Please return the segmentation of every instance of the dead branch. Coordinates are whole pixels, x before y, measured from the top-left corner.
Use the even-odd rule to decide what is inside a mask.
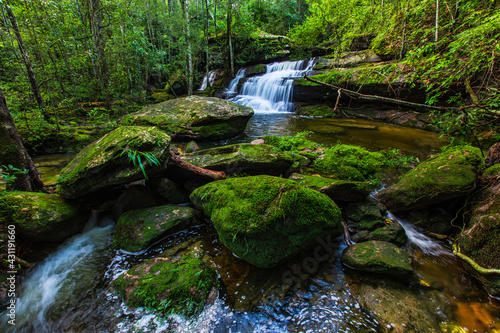
[[[174,153],[174,151],[170,150],[170,162],[176,165],[181,168],[191,172],[200,176],[210,178],[214,180],[219,180],[226,179],[226,174],[221,171],[215,171],[198,167],[194,165],[183,160]]]
[[[448,108],[432,106],[424,104],[409,102],[391,98],[373,95],[367,95],[357,92],[343,88],[330,84],[312,79],[306,76],[305,79],[307,81],[326,86],[344,93],[352,98],[360,98],[358,99],[374,102],[383,102],[391,104],[395,104],[409,107],[430,109],[444,111]]]

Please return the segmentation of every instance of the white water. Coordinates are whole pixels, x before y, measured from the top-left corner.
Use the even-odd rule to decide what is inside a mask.
[[[230,100],[236,103],[253,108],[256,113],[276,113],[289,112],[293,111],[292,97],[294,78],[300,78],[310,73],[316,63],[316,59],[311,59],[307,64],[306,61],[296,61],[292,62],[288,61],[279,63],[273,63],[266,66],[266,73],[263,75],[249,78],[243,85],[239,94]]]
[[[102,262],[104,257],[102,251],[108,247],[113,226],[109,225],[105,227],[97,227],[76,236],[67,241],[54,253],[33,269],[22,283],[16,303],[16,326],[9,329],[15,332],[25,332],[29,331],[44,332],[52,332],[48,318],[55,311],[60,310],[65,311],[64,307],[75,301],[82,294],[94,288],[98,281],[97,268]]]
[[[212,86],[214,82],[216,77],[217,71],[210,71],[208,75],[208,81],[207,79],[207,75],[205,75],[203,79],[202,84],[198,90],[201,91],[205,90],[207,87],[209,82],[211,87]]]
[[[236,94],[237,92],[237,87],[240,80],[241,79],[245,77],[246,69],[244,68],[240,69],[239,69],[235,77],[230,83],[226,91],[226,94],[231,95]]]
[[[417,227],[405,220],[397,217],[392,214],[393,213],[388,212],[388,216],[390,219],[398,221],[404,229],[409,241],[421,249],[423,253],[434,255],[441,255],[445,254],[448,255],[452,255],[452,253],[442,245],[438,243],[434,240],[428,237],[419,231],[418,232]]]

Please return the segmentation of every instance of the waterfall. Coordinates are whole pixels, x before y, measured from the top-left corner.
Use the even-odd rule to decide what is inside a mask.
[[[98,267],[106,263],[105,253],[113,227],[110,223],[107,227],[96,227],[86,233],[80,234],[67,241],[54,253],[33,269],[22,283],[16,303],[16,326],[3,328],[0,324],[0,330],[19,332],[25,331],[52,332],[48,317],[57,316],[58,311],[63,311],[82,294],[94,288],[99,279]],[[3,312],[1,317],[6,317]]]
[[[230,95],[235,94],[237,93],[236,89],[240,80],[241,79],[245,77],[246,69],[244,68],[240,69],[239,69],[235,78],[230,82],[229,86],[226,91],[226,94]]]
[[[266,65],[266,73],[262,75],[249,78],[243,85],[239,94],[230,100],[241,105],[252,107],[256,113],[274,113],[289,112],[293,111],[292,96],[294,79],[300,78],[310,73],[316,63],[316,59],[312,59],[307,62],[303,60],[301,61],[289,61],[278,63],[274,63]],[[240,74],[245,74],[238,72]]]
[[[415,226],[403,219],[396,217],[392,213],[388,212],[388,216],[390,219],[398,221],[404,229],[409,241],[414,244],[421,249],[423,253],[434,255],[452,255],[452,253],[443,246],[432,239],[428,237],[419,231],[417,229]]]
[[[209,81],[210,85],[211,86],[212,86],[214,82],[216,77],[217,71],[210,71],[208,75],[208,79],[207,80],[207,75],[204,76],[201,87],[197,90],[201,91],[205,90],[207,88],[208,84]]]

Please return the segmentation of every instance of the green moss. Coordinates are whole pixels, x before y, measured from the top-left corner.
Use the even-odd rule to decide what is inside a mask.
[[[195,218],[193,209],[189,207],[173,206],[161,206],[151,208],[131,211],[124,213],[119,219],[116,226],[113,244],[116,247],[131,252],[136,252],[146,248],[157,240],[168,234],[179,230],[175,228],[179,226],[186,227],[195,222]]]
[[[496,164],[486,169],[483,173],[483,177],[495,177],[499,175],[500,171],[500,164]]]
[[[324,156],[316,160],[313,165],[315,169],[335,174],[337,178],[342,179],[363,181],[373,177],[375,173],[381,170],[385,165],[385,159],[383,153],[374,152],[370,152],[364,148],[356,146],[338,144],[324,151]]]
[[[467,146],[460,146],[441,153],[429,159],[418,166],[401,177],[397,184],[386,190],[380,192],[379,196],[386,204],[391,209],[396,211],[412,209],[456,198],[465,195],[474,189],[476,184],[476,173],[478,168],[482,162],[481,152],[478,148]]]
[[[1,208],[0,211],[0,217],[9,223],[15,225],[19,233],[30,239],[42,241],[61,241],[70,236],[80,231],[87,219],[88,214],[83,212],[80,208],[61,199],[58,195],[42,193],[26,192],[6,192],[0,199]]]
[[[314,241],[317,236],[330,232],[336,234],[340,233],[340,211],[333,201],[326,196],[313,190],[302,187],[290,180],[267,176],[234,178],[211,183],[195,190],[191,195],[191,199],[195,205],[203,208],[204,212],[213,221],[222,242],[238,256],[259,267],[270,267],[285,258],[295,253],[302,247]]]
[[[201,312],[212,289],[218,287],[217,273],[214,269],[208,266],[200,259],[190,256],[185,256],[179,259],[157,258],[149,260],[129,270],[113,282],[113,286],[125,297],[127,306],[143,306],[167,314],[181,314],[185,316],[193,316]]]

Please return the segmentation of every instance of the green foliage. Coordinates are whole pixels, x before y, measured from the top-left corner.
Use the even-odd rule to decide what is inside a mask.
[[[119,156],[127,155],[129,161],[136,167],[138,166],[141,170],[146,180],[149,180],[144,167],[143,161],[141,156],[148,162],[152,165],[160,165],[160,162],[153,152],[144,152],[132,149],[127,147],[122,150]]]
[[[265,143],[276,147],[283,151],[298,152],[307,148],[312,150],[319,146],[319,145],[311,141],[307,140],[307,137],[313,132],[309,131],[298,132],[295,136],[266,136],[264,139]]]
[[[29,172],[26,170],[22,170],[11,165],[4,165],[0,166],[0,174],[1,180],[6,183],[8,188],[8,185],[13,183],[17,178],[17,175],[27,174]]]

